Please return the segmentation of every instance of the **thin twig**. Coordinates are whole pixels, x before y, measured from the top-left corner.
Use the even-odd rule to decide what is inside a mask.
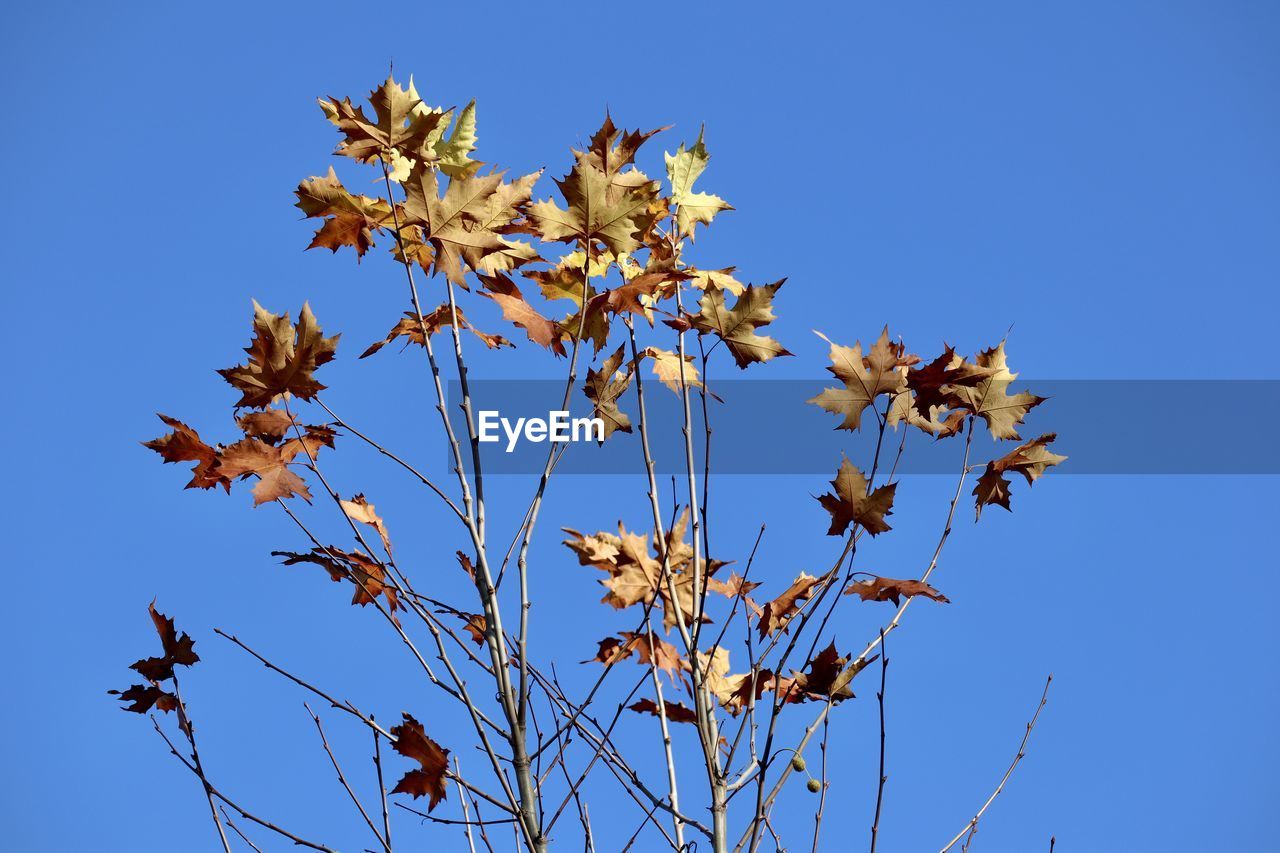
[[[337,775],[338,780],[356,807],[364,821],[387,853],[392,853],[389,843],[380,833],[369,816],[363,805],[347,781],[341,767],[328,742],[320,718],[304,701],[304,707],[313,720],[325,751]]]
[[[881,672],[880,689],[877,693],[879,712],[879,767],[876,802],[873,823],[871,829],[870,853],[875,853],[877,844],[884,790],[888,778],[885,772],[886,740],[885,707],[885,696],[888,661],[887,646],[882,634],[881,639]]]
[[[963,829],[959,832],[945,845],[941,849],[938,853],[946,853],[967,833],[975,831],[979,820],[988,808],[1000,793],[1016,768],[1025,755],[1025,750],[1031,734],[1042,710],[1047,702],[1047,694],[1053,678],[1051,673],[1047,679],[1040,700],[1032,717],[1026,726],[1026,730],[1020,743],[1017,753],[996,788]]]

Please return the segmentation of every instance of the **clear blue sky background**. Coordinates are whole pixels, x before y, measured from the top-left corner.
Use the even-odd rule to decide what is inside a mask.
[[[24,5],[8,11],[0,61],[6,90],[3,343],[8,373],[4,506],[9,584],[0,625],[8,699],[0,707],[0,847],[16,851],[158,851],[214,849],[200,792],[139,718],[119,712],[104,691],[128,683],[127,664],[154,646],[144,607],[153,596],[195,636],[205,661],[185,681],[213,778],[245,803],[346,850],[367,845],[292,690],[212,634],[221,625],[386,718],[410,709],[444,741],[465,742],[463,722],[415,677],[372,614],[349,607],[322,575],[279,567],[267,552],[303,544],[273,509],[250,510],[247,496],[181,492],[184,475],[137,445],[158,433],[157,409],[227,437],[231,395],[211,369],[235,363],[247,338],[250,295],[280,311],[310,299],[325,326],[345,333],[328,399],[344,415],[395,400],[368,427],[438,469],[442,446],[417,428],[428,416],[418,360],[386,353],[372,364],[352,358],[404,309],[400,277],[386,260],[302,252],[311,232],[290,205],[297,180],[326,170],[335,136],[314,105],[317,94],[362,96],[394,64],[435,104],[480,103],[481,157],[519,171],[566,168],[568,147],[593,131],[607,105],[626,126],[677,126],[647,154],[647,168],[705,121],[714,161],[704,183],[737,206],[697,248],[709,264],[734,263],[753,281],[788,275],[775,335],[798,355],[754,376],[818,376],[825,361],[813,325],[849,342],[889,324],[916,350],[990,345],[1016,324],[1010,352],[1023,375],[1057,378],[1272,378],[1280,259],[1280,10],[1266,2],[736,4],[720,12],[701,4],[392,6],[306,4]],[[915,606],[891,643],[889,781],[881,850],[934,850],[959,828],[1000,778],[1049,670],[1056,683],[1027,760],[984,821],[974,850],[1043,850],[1104,852],[1274,849],[1277,691],[1273,477],[1069,477],[1064,470],[975,527],[964,512],[936,580],[955,603]],[[600,609],[592,576],[557,544],[556,527],[645,526],[647,508],[636,478],[574,479],[554,487],[534,554],[538,649],[579,680],[595,639],[630,622]],[[832,559],[810,476],[725,482],[714,509],[725,558],[744,559],[751,530],[769,520],[760,566],[778,580]],[[420,576],[459,590],[452,553],[463,540],[421,496],[349,441],[331,464],[344,491],[367,489]],[[874,692],[866,681],[833,728],[832,850],[863,845],[874,795]],[[927,562],[951,481],[912,476],[899,488],[898,528],[867,551],[876,571],[909,577]],[[1097,412],[1154,429],[1225,430],[1240,453],[1271,438],[1242,399],[1170,398],[1164,410]],[[636,825],[616,788],[603,783],[591,809],[599,831],[614,842]],[[368,791],[367,738],[332,715],[328,726],[353,775]],[[529,352],[482,364],[506,375],[555,376],[563,365]],[[888,610],[845,609],[839,644],[859,648]],[[813,799],[798,788],[785,807],[792,849],[805,848]],[[533,484],[512,478],[496,503],[506,531]],[[432,834],[401,818],[400,838]]]

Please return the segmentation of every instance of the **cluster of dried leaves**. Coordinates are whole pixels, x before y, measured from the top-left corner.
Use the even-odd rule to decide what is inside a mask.
[[[768,742],[781,707],[813,702],[829,708],[854,696],[850,682],[876,656],[839,652],[834,638],[818,648],[827,618],[811,621],[822,601],[902,602],[916,596],[948,602],[926,579],[895,579],[842,567],[862,536],[888,533],[898,482],[877,465],[886,430],[917,429],[939,441],[963,436],[967,475],[969,441],[979,420],[994,439],[1022,442],[1017,429],[1044,398],[1014,390],[1003,342],[968,359],[948,347],[927,362],[884,331],[869,348],[830,343],[830,371],[839,383],[808,401],[842,418],[837,429],[858,430],[873,420],[878,433],[877,460],[868,471],[843,458],[828,491],[817,498],[846,547],[830,569],[798,575],[763,596],[772,579],[751,580],[709,556],[691,469],[689,505],[664,531],[645,431],[642,368],[685,400],[685,436],[690,440],[689,394],[701,395],[706,420],[708,358],[721,344],[739,370],[792,353],[760,330],[775,321],[774,300],[784,282],[743,284],[732,266],[701,268],[686,259],[689,243],[731,205],[696,187],[710,160],[702,135],[665,156],[666,185],[638,169],[637,154],[658,131],[623,131],[608,117],[555,185],[556,198],[533,200],[540,172],[512,178],[476,159],[476,104],[457,110],[430,107],[414,88],[388,79],[369,96],[371,115],[348,99],[322,99],[323,114],[340,134],[336,155],[376,168],[385,196],[352,193],[332,169],[297,185],[297,208],[320,223],[308,248],[351,249],[359,262],[381,241],[408,277],[412,305],[360,359],[394,342],[426,350],[437,392],[441,382],[431,338],[448,330],[465,380],[460,331],[467,331],[487,349],[514,348],[518,333],[479,330],[458,304],[458,290],[474,292],[469,309],[476,317],[489,306],[532,344],[568,361],[572,385],[580,349],[591,361],[580,390],[605,425],[605,439],[640,428],[654,512],[651,529],[586,534],[564,527],[579,564],[603,572],[604,605],[641,614],[640,625],[600,640],[594,657],[606,674],[628,658],[651,672],[656,694],[628,704],[631,711],[697,727],[712,781],[713,812],[724,807],[735,746],[719,735],[717,711],[750,720],[752,763],[738,784],[758,772],[761,795],[772,754],[756,754],[757,704],[770,716]],[[294,322],[256,304],[246,362],[219,372],[240,396],[231,404],[238,432],[228,444],[210,444],[182,421],[160,415],[170,432],[145,444],[168,462],[194,462],[188,488],[231,490],[234,481],[251,481],[254,504],[278,503],[309,537],[309,548],[272,552],[289,564],[312,564],[353,587],[352,604],[376,606],[411,649],[405,614],[418,618],[445,655],[442,635],[487,649],[488,660],[465,653],[495,680],[505,731],[520,791],[504,786],[526,848],[545,850],[548,827],[540,824],[542,784],[527,766],[548,745],[527,743],[526,706],[533,683],[564,716],[563,732],[579,732],[587,716],[524,658],[525,554],[520,553],[522,619],[518,636],[506,635],[485,543],[478,471],[470,483],[457,458],[462,509],[425,478],[466,526],[473,549],[457,557],[478,592],[478,613],[417,593],[396,561],[386,523],[362,493],[344,500],[322,475],[318,460],[346,426],[321,403],[317,370],[336,357],[339,336],[325,337],[307,304]],[[450,771],[449,755],[407,711],[400,726],[374,731],[416,764],[390,792],[428,798],[428,813],[445,800],[451,777],[464,792],[476,790]],[[130,711],[175,710],[182,702],[163,686],[176,666],[196,663],[191,640],[151,608],[165,655],[132,665],[146,681],[118,694]],[[1010,472],[1033,482],[1066,458],[1050,451],[1051,432],[988,462],[973,491],[978,512],[991,503],[1010,509]],[[286,504],[295,496],[311,503],[316,484],[333,499],[356,544],[324,545]],[[735,620],[744,623],[748,662],[734,673],[724,633]],[[429,312],[422,307],[414,272],[443,283],[446,299]],[[653,805],[673,814],[675,838],[695,822],[679,811],[674,789]],[[467,704],[487,750],[480,709],[459,678],[449,694]],[[309,425],[295,412],[295,401],[318,404],[330,417]],[[526,550],[554,454],[522,529]],[[690,696],[693,706],[663,697],[658,674]],[[596,755],[626,775],[606,736]],[[766,815],[758,809],[750,824],[752,850]],[[636,327],[650,328],[655,344],[637,345]],[[719,823],[709,834],[717,851],[726,841]],[[699,358],[686,351],[686,334],[698,342]],[[657,346],[659,333],[675,339],[672,349]]]

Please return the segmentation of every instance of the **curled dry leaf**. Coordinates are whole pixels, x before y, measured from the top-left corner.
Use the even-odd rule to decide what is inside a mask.
[[[196,463],[192,470],[193,477],[184,488],[208,489],[220,485],[229,493],[231,484],[227,477],[216,470],[218,451],[203,441],[195,430],[178,420],[159,413],[158,417],[173,430],[164,436],[145,442],[144,446],[158,453],[165,463],[191,461]]]
[[[387,527],[384,521],[377,513],[373,504],[369,503],[363,494],[358,494],[349,500],[341,500],[340,504],[346,515],[354,521],[372,526],[380,537],[388,555],[392,553],[392,545]]]
[[[483,275],[479,276],[486,290],[482,294],[498,304],[502,311],[504,318],[525,330],[529,340],[540,346],[550,349],[558,356],[566,355],[559,328],[556,323],[537,312],[524,298],[519,289],[509,277],[500,274],[493,276]]]
[[[629,386],[631,379],[631,367],[628,363],[623,369],[624,348],[620,345],[616,352],[603,361],[598,372],[589,368],[587,374],[583,391],[592,404],[593,414],[603,421],[605,440],[615,431],[632,432],[632,426],[629,416],[620,410],[617,402]]]
[[[394,587],[388,583],[385,569],[381,563],[358,551],[348,552],[331,545],[327,547],[317,547],[308,552],[271,551],[272,556],[284,557],[283,565],[310,563],[324,568],[334,582],[351,581],[355,588],[351,603],[362,607],[382,597],[385,601],[392,619],[400,604]]]
[[[663,713],[670,722],[697,724],[696,712],[683,704],[663,700]],[[652,699],[645,698],[629,706],[629,710],[639,713],[646,713],[655,716],[660,716],[659,707]]]
[[[864,601],[892,601],[896,606],[902,597],[923,596],[942,603],[949,603],[949,599],[927,583],[917,580],[902,580],[875,576],[870,579],[852,581],[844,591],[845,595],[858,595]]]
[[[816,587],[828,581],[832,577],[830,573],[815,577],[805,572],[801,573],[783,593],[763,606],[757,614],[759,636],[763,638],[785,628],[790,621],[799,611],[802,604],[809,599]]]
[[[391,793],[407,793],[415,799],[424,796],[428,797],[428,812],[432,811],[441,801],[447,799],[448,759],[449,751],[427,736],[422,725],[410,714],[404,712],[402,724],[391,728],[390,732],[395,738],[393,747],[397,753],[418,762],[419,768],[408,772],[399,781]]]
[[[408,311],[387,334],[385,338],[369,346],[358,358],[367,358],[398,338],[403,336],[407,343],[425,347],[424,326],[428,335],[436,335],[443,327],[451,324],[455,309],[460,328],[469,330],[490,349],[497,349],[503,347],[514,347],[513,343],[500,335],[494,335],[483,332],[471,325],[460,308],[451,309],[447,302],[424,316],[420,322],[415,312]]]
[[[973,492],[976,498],[976,511],[979,518],[984,505],[997,504],[1010,511],[1010,482],[1004,475],[1010,472],[1021,474],[1030,485],[1050,468],[1056,466],[1069,458],[1049,451],[1047,446],[1056,440],[1056,433],[1047,433],[1018,447],[1004,456],[989,462],[977,483]]]

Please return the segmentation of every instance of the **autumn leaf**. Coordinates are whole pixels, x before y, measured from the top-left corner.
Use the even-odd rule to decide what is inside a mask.
[[[277,315],[267,311],[254,300],[254,340],[245,351],[250,356],[246,364],[218,371],[226,381],[243,393],[236,407],[265,408],[283,395],[291,395],[304,400],[311,399],[326,387],[315,380],[313,371],[334,358],[339,335],[325,339],[308,304],[304,304],[296,326],[291,323],[289,314]]]
[[[389,76],[381,86],[370,93],[369,100],[375,112],[375,119],[368,118],[361,107],[353,106],[349,99],[338,100],[334,98],[323,99],[319,102],[326,116],[345,136],[335,153],[366,163],[382,160],[389,165],[400,152],[418,152],[434,129],[445,119],[444,115],[425,108],[415,92],[404,89]]]
[[[884,518],[892,513],[896,482],[877,488],[868,494],[868,483],[861,471],[845,457],[835,479],[831,482],[833,492],[822,495],[817,499],[833,518],[827,535],[842,535],[851,523],[861,526],[873,536],[891,529]]]
[[[425,734],[423,726],[410,714],[404,712],[402,724],[391,728],[390,732],[395,738],[393,747],[397,753],[418,762],[420,768],[408,772],[399,781],[391,793],[407,793],[415,799],[426,795],[429,799],[428,812],[432,811],[440,801],[447,799],[448,751]]]
[[[594,416],[600,418],[604,425],[604,440],[616,430],[628,433],[632,432],[632,425],[628,415],[620,410],[617,403],[629,386],[631,379],[631,369],[629,364],[619,375],[619,369],[623,366],[624,348],[621,344],[616,352],[603,361],[598,372],[588,368],[585,384],[583,389],[584,393],[591,402]]]
[[[507,276],[499,274],[495,276],[480,275],[480,278],[485,288],[481,295],[488,297],[498,304],[502,311],[504,318],[525,330],[529,340],[540,346],[549,349],[559,357],[567,354],[562,342],[559,327],[556,323],[540,314],[525,300],[518,287]]]
[[[422,316],[421,323],[415,311],[408,311],[388,333],[384,339],[376,342],[367,348],[358,358],[362,359],[372,355],[399,337],[405,337],[406,343],[426,347],[422,329],[425,327],[428,335],[435,335],[445,326],[451,325],[455,311],[460,328],[467,329],[484,343],[487,348],[494,349],[505,347],[514,347],[513,343],[500,335],[489,334],[475,328],[468,320],[460,308],[444,303],[431,312]]]
[[[527,217],[530,224],[543,240],[555,242],[583,241],[588,244],[599,241],[615,256],[642,248],[640,237],[653,221],[648,208],[658,192],[658,185],[634,170],[612,175],[595,166],[587,159],[579,159],[568,176],[555,181],[567,206],[563,209],[550,200],[533,203],[528,208]]]
[[[699,313],[689,318],[700,334],[713,333],[723,341],[740,368],[744,369],[751,363],[767,361],[777,356],[792,355],[774,339],[756,334],[756,329],[770,323],[776,318],[772,308],[773,297],[786,280],[782,279],[772,284],[760,286],[747,285],[731,310],[726,307],[723,290],[707,289],[701,298]]]
[[[146,714],[154,707],[159,711],[167,713],[176,710],[178,706],[178,701],[175,695],[154,684],[143,685],[138,683],[123,691],[109,690],[108,694],[117,696],[119,700],[130,704],[122,706],[122,710],[140,714]]]
[[[685,355],[683,365],[678,353],[649,346],[639,354],[641,359],[651,359],[653,373],[663,384],[677,394],[681,393],[682,384],[692,388],[703,386],[693,362],[693,355]]]
[[[951,346],[946,346],[943,353],[923,367],[910,369],[907,374],[906,385],[912,394],[912,402],[919,416],[927,420],[932,419],[934,411],[943,411],[956,403],[952,393],[956,388],[972,386],[990,377],[994,372],[967,361],[956,353]]]
[[[443,272],[453,283],[465,286],[464,270],[483,271],[485,257],[511,248],[499,235],[524,210],[537,175],[532,175],[510,184],[504,182],[502,172],[451,178],[442,198],[440,194],[436,170],[419,163],[403,184],[406,196],[404,206],[405,224],[421,228],[422,238],[433,247],[432,270]]]
[[[693,238],[697,222],[708,226],[718,212],[734,209],[720,197],[703,192],[692,192],[693,184],[705,169],[710,159],[703,140],[703,133],[701,129],[698,138],[694,145],[688,148],[682,143],[675,154],[664,154],[668,177],[671,187],[671,201],[677,205],[677,229],[680,234]]]
[[[989,374],[972,385],[955,386],[951,391],[950,398],[954,407],[963,407],[984,420],[992,436],[998,439],[1020,439],[1016,429],[1031,409],[1039,405],[1046,399],[1026,392],[1009,395],[1007,389],[1017,375],[1008,370],[1003,340],[998,346],[979,353],[974,359],[977,366]]]
[[[734,571],[726,582],[714,578],[708,579],[708,588],[729,598],[737,596],[746,598],[750,592],[762,584],[748,581]]]
[[[374,602],[380,597],[386,601],[388,610],[394,621],[399,602],[394,587],[387,583],[387,576],[382,564],[359,551],[348,552],[331,545],[326,547],[315,547],[309,552],[271,551],[272,556],[283,557],[283,565],[310,563],[324,568],[333,582],[351,581],[355,587],[351,603],[362,607]]]
[[[1011,511],[1010,500],[1010,482],[1004,475],[1010,472],[1021,474],[1030,486],[1051,467],[1056,466],[1068,458],[1050,451],[1047,446],[1056,440],[1056,433],[1047,433],[1022,445],[1000,458],[990,461],[977,483],[973,492],[976,497],[976,511],[979,518],[984,505],[997,504]]]
[[[895,395],[905,387],[908,366],[918,360],[913,356],[906,356],[903,344],[890,341],[887,325],[878,340],[864,357],[860,341],[851,348],[836,344],[820,333],[815,333],[829,344],[831,365],[827,369],[844,384],[844,388],[826,388],[818,396],[806,401],[830,412],[841,415],[845,418],[836,429],[860,430],[862,412],[868,407],[874,407],[879,395]]]
[[[675,646],[655,635],[651,637],[648,633],[622,632],[619,637],[609,637],[599,642],[599,646],[596,656],[586,662],[598,662],[608,665],[625,660],[635,655],[639,664],[646,666],[653,666],[665,673],[674,682],[683,667],[683,659]]]
[[[372,526],[379,535],[388,554],[392,553],[392,545],[385,522],[376,512],[374,505],[368,502],[363,494],[358,494],[349,500],[341,500],[340,505],[347,516],[354,521]]]
[[[299,495],[309,502],[311,495],[304,481],[287,467],[292,457],[287,458],[283,447],[270,445],[256,438],[247,438],[223,449],[216,468],[217,473],[229,480],[248,475],[256,475],[258,479],[252,491],[255,505]]]
[[[849,655],[839,656],[833,641],[808,662],[804,673],[795,673],[790,692],[798,694],[797,699],[810,699],[837,703],[855,696],[848,684],[873,658],[865,659],[849,664]]]
[[[757,615],[759,636],[763,638],[785,628],[790,621],[799,611],[802,604],[810,598],[815,588],[830,580],[830,575],[815,576],[802,572],[782,594],[765,604]]]
[[[942,603],[949,603],[949,599],[927,583],[917,580],[902,580],[875,576],[869,579],[852,581],[844,591],[845,595],[857,595],[864,601],[891,601],[898,606],[902,597],[923,596]]]
[[[283,409],[268,409],[258,412],[250,412],[237,417],[237,423],[246,436],[260,439],[272,444],[276,444],[292,431],[297,422],[295,418]]]
[[[192,478],[185,488],[208,489],[218,485],[223,486],[226,491],[230,491],[230,480],[217,471],[218,451],[203,441],[198,432],[179,420],[158,413],[158,417],[173,430],[164,436],[142,444],[158,453],[165,463],[191,461],[197,462],[192,469]]]
[[[393,227],[394,221],[391,206],[384,199],[352,194],[346,190],[331,167],[324,177],[312,177],[300,183],[295,191],[298,200],[296,205],[307,218],[317,218],[325,220],[307,248],[328,248],[336,253],[344,245],[355,249],[359,260],[374,244],[373,233],[376,229]]]
[[[681,703],[675,703],[664,700],[661,713],[658,704],[651,699],[645,698],[629,706],[629,710],[639,713],[647,713],[657,717],[663,713],[670,722],[697,724],[697,713]]]
[[[691,268],[684,270],[691,276],[690,284],[701,290],[725,290],[736,296],[740,296],[745,291],[745,286],[732,275],[735,271],[735,267],[730,266],[722,269],[714,270],[706,270]]]
[[[607,113],[602,125],[591,138],[589,148],[583,152],[575,152],[576,159],[583,161],[607,175],[612,176],[617,174],[626,167],[633,164],[639,149],[649,138],[669,128],[664,127],[648,131],[624,131],[616,127],[610,115]]]
[[[154,708],[166,713],[177,709],[179,703],[176,695],[162,688],[159,683],[173,678],[175,665],[192,666],[200,660],[194,649],[194,642],[186,632],[179,634],[174,625],[173,619],[165,616],[157,610],[154,601],[147,608],[161,643],[163,655],[139,660],[129,667],[147,680],[147,684],[135,684],[123,691],[111,690],[107,694],[116,696],[120,701],[129,703],[121,709],[142,715]]]

